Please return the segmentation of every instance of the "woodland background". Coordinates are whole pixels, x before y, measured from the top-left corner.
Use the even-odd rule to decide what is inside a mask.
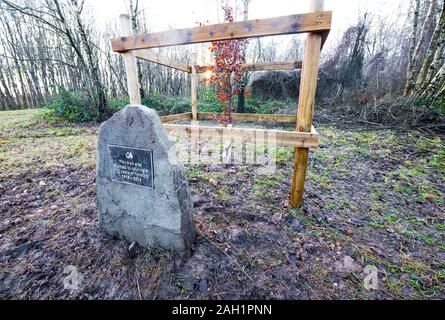
[[[364,11],[359,13],[358,22],[348,27],[336,44],[324,49],[319,73],[318,102],[326,112],[320,113],[333,121],[351,119],[363,124],[396,125],[406,127],[426,126],[441,130],[445,101],[445,13],[443,0],[410,0],[410,8],[407,16],[395,14],[392,20]],[[0,0],[0,110],[44,107],[58,111],[60,116],[76,121],[102,120],[126,103],[126,83],[122,56],[111,52],[109,40],[118,34],[118,25],[107,26],[106,31],[100,31],[95,22],[91,10],[86,9],[84,0]],[[190,75],[148,62],[138,62],[142,100],[165,114],[189,110]],[[245,76],[247,106],[238,106],[238,112],[295,112],[295,104],[288,100],[298,95],[299,71],[291,72],[265,72],[258,74],[250,73]],[[249,41],[245,54],[247,62],[274,62],[303,59],[304,39],[294,35],[291,45],[284,48],[277,43],[258,39]],[[208,45],[201,45],[161,48],[156,51],[176,61],[195,63],[196,51],[208,52]],[[150,18],[136,0],[127,1],[134,33],[148,32],[147,22]],[[217,109],[218,105],[211,87],[202,85],[199,93],[200,109],[206,111]],[[255,6],[255,0],[243,0],[235,2],[237,19],[248,19],[250,6]]]
[[[111,52],[110,39],[118,34],[118,25],[99,20],[89,0],[0,0],[0,110],[0,130],[0,299],[386,299],[445,299],[445,146],[443,137],[445,105],[445,17],[443,0],[399,0],[404,8],[400,12],[379,4],[393,5],[397,0],[362,0],[363,8],[377,6],[378,10],[360,10],[357,16],[348,16],[342,29],[331,30],[322,54],[313,124],[320,135],[320,147],[309,152],[303,208],[293,208],[288,202],[295,156],[293,148],[266,148],[257,144],[252,150],[276,156],[276,172],[263,175],[251,164],[220,164],[185,161],[184,170],[191,192],[197,235],[190,257],[185,259],[161,248],[148,249],[105,234],[98,226],[96,200],[96,160],[99,123],[128,103],[125,74],[121,55]],[[246,89],[234,101],[238,112],[296,114],[300,70],[249,73],[242,79]],[[190,111],[190,75],[144,61],[139,63],[142,103],[157,110],[162,115]],[[249,40],[245,54],[247,62],[278,62],[302,59],[305,37],[301,36],[289,36],[288,46],[267,38]],[[159,53],[181,63],[210,64],[209,44],[158,49]],[[142,10],[143,4],[160,2],[125,0],[135,34],[161,29],[160,25],[153,27],[157,12]],[[200,82],[198,96],[198,111],[221,111],[216,95],[218,89]],[[258,17],[256,10],[267,0],[230,0],[237,20]],[[78,291],[64,289],[65,266],[74,266],[85,277]],[[253,128],[295,130],[295,124],[239,122],[235,125]],[[378,269],[378,290],[366,290],[364,280],[373,265]],[[200,151],[222,152],[223,146],[216,143],[203,143]],[[176,150],[190,150],[190,140],[179,139]],[[177,0],[174,10],[192,20],[190,13],[178,8],[187,1]],[[358,3],[354,0],[333,0],[339,6]],[[333,11],[333,25],[342,19],[339,10]],[[176,24],[169,12],[163,10],[159,15]],[[123,0],[115,0],[108,5],[115,9]],[[215,9],[227,1],[211,1]]]

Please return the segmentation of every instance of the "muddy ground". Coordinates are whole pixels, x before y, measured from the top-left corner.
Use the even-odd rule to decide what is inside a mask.
[[[335,299],[445,299],[445,151],[443,138],[423,136],[417,133],[398,133],[391,131],[348,131],[322,125],[317,128],[322,137],[320,148],[311,152],[303,209],[292,209],[288,203],[292,169],[293,149],[278,148],[276,172],[267,176],[257,173],[255,165],[184,164],[193,195],[197,237],[189,257],[184,257],[158,249],[147,250],[107,235],[98,228],[95,200],[95,163],[97,126],[48,126],[39,122],[32,111],[0,112],[0,298],[7,299]],[[371,270],[377,270],[378,289],[366,289],[363,282]],[[77,273],[77,286],[63,286]]]

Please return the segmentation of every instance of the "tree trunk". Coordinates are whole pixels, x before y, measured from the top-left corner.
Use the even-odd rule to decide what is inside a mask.
[[[406,80],[404,92],[405,96],[411,93],[415,85],[414,80],[414,54],[416,43],[419,11],[420,4],[420,0],[415,0],[415,6],[413,14],[413,27],[411,35],[411,39],[409,53],[409,57],[406,75]]]
[[[409,85],[408,90],[409,90],[408,94],[410,94],[413,89],[414,91],[416,80],[416,74],[418,69],[418,65],[421,60],[422,48],[425,42],[429,40],[426,39],[429,30],[434,23],[435,19],[434,20],[435,12],[436,4],[437,4],[436,0],[431,0],[427,14],[425,18],[417,44],[413,53],[411,64],[412,70],[409,75],[411,77],[406,80]]]
[[[443,101],[445,97],[441,96],[441,92],[443,92],[445,84],[445,63],[444,63],[439,70],[436,75],[430,82],[426,88],[422,93],[420,96],[424,103],[434,105],[436,101],[440,100],[440,97]]]
[[[432,80],[437,74],[439,70],[443,64],[443,58],[445,47],[445,2],[441,9],[441,14],[439,19],[437,23],[426,54],[421,67],[416,83],[416,91],[419,96],[424,96],[424,93]]]

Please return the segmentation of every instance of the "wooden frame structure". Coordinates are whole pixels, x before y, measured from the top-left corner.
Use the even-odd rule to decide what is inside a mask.
[[[252,136],[261,137],[263,132],[272,133],[276,139],[276,146],[286,146],[295,148],[294,166],[290,204],[295,207],[302,204],[309,149],[318,147],[319,141],[318,133],[312,125],[313,114],[320,56],[320,52],[330,30],[332,11],[323,11],[324,0],[311,0],[311,12],[280,17],[210,25],[198,27],[159,32],[143,35],[132,35],[129,15],[120,15],[121,31],[121,36],[111,40],[112,50],[123,54],[127,78],[128,92],[131,104],[141,104],[136,58],[142,59],[191,74],[191,100],[192,108],[191,112],[160,117],[164,127],[168,133],[175,132],[181,132],[186,138],[191,131],[197,132],[202,136],[220,135],[228,136],[239,141],[248,142]],[[232,114],[234,120],[292,122],[296,124],[296,131],[291,131],[238,128],[230,128],[203,126],[197,125],[195,121],[199,120],[214,119],[218,114],[197,112],[197,76],[201,73],[211,70],[212,66],[196,68],[191,65],[176,62],[151,52],[150,48],[225,40],[238,39],[276,35],[307,33],[303,61],[294,61],[275,63],[243,64],[244,71],[274,70],[290,70],[302,68],[300,84],[300,93],[298,101],[298,115],[252,114],[238,113]],[[192,119],[192,125],[175,124],[171,122]],[[262,142],[261,138],[256,138],[255,142]]]

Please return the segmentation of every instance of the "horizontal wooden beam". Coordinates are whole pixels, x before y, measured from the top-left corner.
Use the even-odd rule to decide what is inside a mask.
[[[296,119],[296,115],[270,114],[262,114],[240,113],[232,113],[232,118],[235,120],[245,121],[264,122],[276,122],[291,123],[295,123]],[[166,123],[192,119],[192,112],[187,112],[185,113],[175,114],[160,117],[162,123]],[[198,120],[213,120],[218,121],[222,113],[202,112],[198,112]],[[318,133],[312,124],[311,133],[319,135]]]
[[[172,122],[184,120],[191,120],[192,118],[192,114],[191,112],[187,112],[185,113],[175,114],[171,115],[163,116],[160,117],[161,122],[164,123]]]
[[[178,63],[173,61],[166,57],[157,54],[146,49],[144,50],[134,50],[135,57],[145,60],[158,64],[172,68],[178,70],[186,72],[191,73],[191,66],[187,64]]]
[[[253,71],[276,70],[291,70],[300,69],[302,65],[302,61],[290,61],[286,62],[263,63],[248,63],[240,65],[243,71]],[[208,71],[213,71],[214,66],[196,66],[197,73],[204,73]]]
[[[253,71],[274,70],[293,70],[301,68],[303,62],[299,61],[291,61],[289,62],[267,63],[254,63],[246,64],[242,65],[242,69],[245,71]]]
[[[324,32],[330,30],[331,25],[332,11],[322,11],[320,12],[315,12],[263,19],[258,19],[238,22],[208,25],[198,27],[165,31],[142,35],[138,35],[122,37],[118,37],[111,40],[112,50],[116,52],[123,52],[131,50],[198,43],[225,40],[276,35],[292,34],[308,32]]]
[[[212,142],[216,141],[219,143],[229,140],[239,141],[242,143],[266,144],[278,147],[292,147],[315,148],[319,146],[319,138],[318,134],[306,132],[260,129],[246,128],[224,127],[201,126],[195,125],[183,125],[167,123],[163,125],[165,129],[170,136],[178,136],[187,139],[195,138],[208,140],[210,138]]]
[[[270,114],[263,114],[241,113],[232,113],[232,117],[234,120],[245,121],[265,122],[269,121],[274,122],[286,122],[295,123],[297,115]],[[198,120],[218,120],[222,115],[222,113],[202,112],[198,112]]]

